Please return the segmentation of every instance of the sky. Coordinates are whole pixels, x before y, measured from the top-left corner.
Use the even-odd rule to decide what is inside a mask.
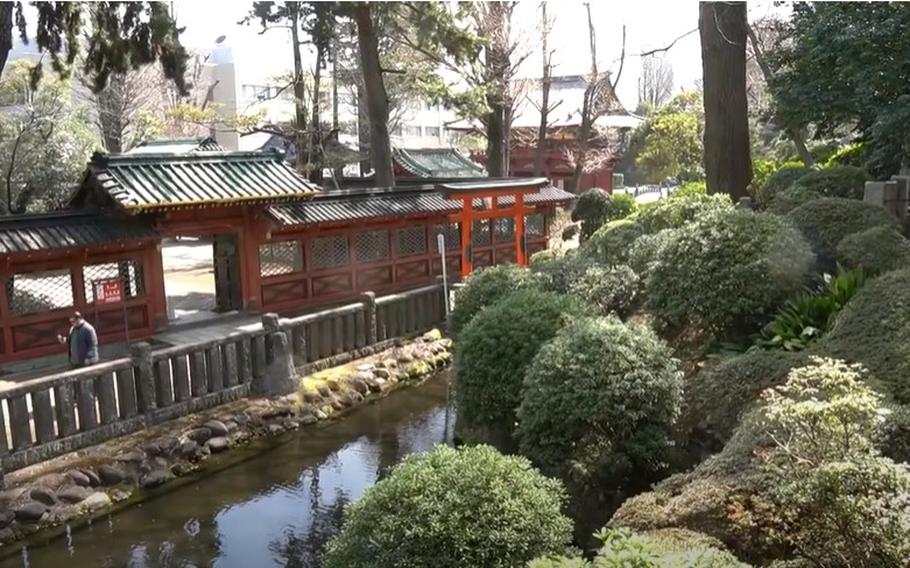
[[[591,0],[591,10],[594,23],[599,67],[617,73],[622,44],[622,28],[626,27],[626,57],[617,90],[620,99],[629,110],[637,106],[637,86],[642,58],[637,53],[666,46],[698,26],[698,2],[687,0]],[[250,11],[250,0],[178,0],[173,3],[179,24],[186,27],[181,40],[191,48],[210,49],[219,36],[227,36],[223,44],[231,47],[243,83],[254,83],[285,74],[292,64],[288,33],[284,30],[269,30],[262,35],[259,23],[237,24]],[[547,10],[555,19],[550,41],[554,54],[555,74],[584,74],[590,67],[586,10],[582,0],[550,0]],[[675,92],[695,87],[701,76],[701,59],[698,31],[682,38],[663,55],[673,68]],[[527,77],[539,76],[540,60],[539,32],[540,6],[539,0],[522,0],[517,9],[514,25],[516,32],[531,53],[519,75]],[[773,6],[772,1],[749,2],[750,21],[787,9]]]

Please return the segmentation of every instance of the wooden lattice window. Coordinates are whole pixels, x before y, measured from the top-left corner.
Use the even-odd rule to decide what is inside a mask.
[[[545,236],[545,220],[543,214],[533,214],[525,217],[525,227],[526,235],[531,236]]]
[[[422,225],[418,225],[397,229],[397,235],[398,255],[404,257],[425,254],[427,249],[426,240],[426,228]]]
[[[73,289],[70,269],[59,269],[46,271],[16,274],[7,279],[6,286],[7,299],[11,314],[16,316],[21,315],[32,314],[70,307],[74,305]]]
[[[318,270],[322,269],[337,268],[343,267],[349,265],[348,248],[348,242],[345,235],[333,235],[331,236],[317,237],[312,239],[311,243],[312,249],[312,262],[313,268]]]
[[[354,243],[355,251],[355,256],[358,263],[371,263],[384,261],[390,259],[389,234],[387,230],[373,230],[356,234]]]
[[[120,261],[87,265],[83,267],[83,279],[85,298],[87,303],[95,302],[94,283],[101,280],[119,279],[122,283],[122,288],[125,298],[134,298],[143,294],[143,266],[138,260],[128,259]]]
[[[489,246],[491,243],[491,233],[489,220],[477,220],[473,222],[472,237],[472,244],[475,246]]]
[[[499,218],[493,220],[494,226],[494,240],[497,242],[505,242],[514,241],[515,229],[514,218]]]
[[[260,244],[259,249],[260,273],[262,277],[267,277],[304,271],[304,261],[303,248],[300,241],[290,240]]]
[[[444,237],[446,251],[459,250],[461,240],[460,225],[456,222],[441,224],[436,224],[434,232],[434,243],[433,248],[437,253],[439,252],[438,247],[435,243],[438,242],[438,235],[442,234]]]

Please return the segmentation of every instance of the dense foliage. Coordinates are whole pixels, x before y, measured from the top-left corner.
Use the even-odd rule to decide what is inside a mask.
[[[765,323],[774,310],[803,285],[812,260],[811,251],[802,236],[783,219],[770,214],[733,211],[704,216],[680,230],[674,239],[661,248],[647,283],[647,305],[664,321],[673,325],[687,324],[713,332],[748,332]]]
[[[681,385],[676,363],[668,346],[646,327],[624,324],[615,318],[582,318],[572,322],[541,348],[526,372],[524,392],[517,414],[519,422],[517,434],[522,454],[527,456],[545,472],[560,475],[582,484],[604,481],[613,484],[632,479],[638,484],[665,467],[671,426],[678,412]]]
[[[838,197],[854,199],[863,199],[864,185],[869,176],[864,169],[853,166],[835,166],[810,172],[801,177],[794,183],[793,187],[817,193],[824,197]]]
[[[907,316],[910,311],[910,269],[902,269],[885,274],[868,282],[844,308],[837,317],[831,331],[819,342],[819,349],[833,356],[859,363],[869,370],[877,385],[903,403],[910,403],[910,320]]]
[[[799,128],[812,124],[820,136],[840,134],[844,128],[854,129],[867,139],[872,153],[880,156],[872,168],[875,175],[888,176],[897,172],[906,154],[907,142],[906,120],[893,120],[910,107],[906,96],[910,73],[910,66],[903,61],[895,62],[894,54],[910,50],[910,39],[905,32],[910,24],[910,7],[902,3],[842,3],[809,2],[794,4],[792,19],[785,25],[782,38],[768,54],[776,70],[774,80],[770,84],[776,106],[775,115],[784,125]],[[879,132],[872,132],[876,124],[880,125]]]
[[[633,242],[645,233],[641,225],[629,218],[610,222],[598,229],[582,247],[581,253],[603,264],[619,264],[628,261],[629,250]]]
[[[700,215],[720,211],[731,210],[734,206],[728,194],[705,195],[696,193],[683,196],[673,199],[662,199],[642,207],[634,218],[643,228],[646,233],[655,233],[667,228],[678,228],[690,222]]]
[[[524,370],[531,362],[541,345],[553,337],[563,324],[563,316],[567,313],[578,314],[581,310],[571,297],[531,290],[512,292],[499,302],[481,311],[461,333],[455,346],[456,394],[460,420],[471,427],[494,427],[508,434],[512,429],[515,419],[515,411],[521,399]]]
[[[580,237],[582,242],[586,240],[599,228],[610,220],[612,213],[611,195],[605,190],[598,188],[592,188],[582,193],[577,199],[571,214],[572,221],[581,222],[581,233]]]
[[[768,206],[775,196],[788,189],[800,178],[807,174],[810,170],[803,165],[802,162],[788,162],[783,164],[767,177],[763,182],[759,181],[753,181],[753,196],[758,204],[762,206]]]
[[[410,455],[392,470],[390,475],[369,489],[362,498],[347,509],[341,531],[328,543],[323,565],[327,568],[347,568],[452,567],[475,566],[510,568],[523,565],[535,557],[561,552],[570,539],[572,522],[560,512],[566,498],[561,484],[538,474],[525,459],[502,455],[487,446],[465,447],[457,450],[439,445],[433,452]]]
[[[576,281],[591,267],[596,265],[596,261],[586,254],[579,254],[573,250],[566,255],[537,262],[531,267],[540,286],[545,290],[561,294],[567,294]]]
[[[519,268],[514,265],[498,265],[472,272],[466,279],[462,288],[456,290],[454,296],[454,308],[450,315],[448,330],[451,335],[457,336],[476,314],[485,307],[493,304],[503,297],[514,291],[534,287],[535,283],[533,275],[527,270]]]
[[[774,195],[768,204],[766,209],[769,212],[781,215],[785,215],[803,204],[821,197],[818,193],[803,188],[795,187],[791,187]]]
[[[749,565],[741,563],[716,540],[691,531],[679,530],[663,530],[640,534],[634,533],[626,529],[606,529],[597,535],[602,545],[591,562],[575,557],[570,558],[564,557],[539,559],[529,564],[529,568],[732,568],[745,568]]]
[[[849,235],[843,238],[836,247],[836,261],[844,266],[861,268],[870,275],[874,275],[905,267],[910,266],[910,242],[895,227],[888,225],[883,225]]]
[[[604,316],[612,314],[621,317],[626,316],[636,303],[639,287],[639,278],[632,269],[625,265],[617,265],[612,267],[596,266],[589,267],[580,278],[574,282],[570,290],[571,294],[583,300],[584,304],[595,307],[599,314]]]
[[[628,265],[642,278],[642,283],[646,283],[657,264],[662,249],[677,238],[679,233],[679,229],[665,229],[656,233],[644,235],[634,241],[629,250],[628,257]]]
[[[835,255],[837,246],[845,236],[879,226],[897,226],[897,219],[881,207],[855,200],[842,198],[821,198],[807,202],[791,211],[788,216],[796,225],[811,244],[823,266],[830,264]]]

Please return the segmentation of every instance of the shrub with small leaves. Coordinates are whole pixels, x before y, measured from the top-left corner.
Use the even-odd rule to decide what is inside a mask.
[[[571,215],[572,221],[581,222],[581,231],[580,240],[583,242],[599,228],[609,221],[612,212],[611,195],[606,191],[599,188],[592,188],[582,193],[577,199]]]
[[[846,267],[853,268],[861,268],[870,275],[875,275],[901,268],[910,267],[910,240],[906,239],[896,228],[890,225],[883,225],[845,236],[836,247],[836,261]]]
[[[597,264],[595,260],[586,255],[579,254],[575,251],[571,251],[563,256],[537,263],[531,268],[537,278],[537,282],[542,289],[559,294],[567,294],[575,282],[591,267]]]
[[[682,227],[695,219],[699,215],[731,210],[733,209],[733,204],[728,194],[719,194],[707,195],[694,193],[671,199],[662,199],[641,207],[632,219],[640,224],[646,233],[656,233],[665,229]]]
[[[608,315],[612,314],[621,317],[626,316],[636,303],[638,292],[638,276],[628,266],[620,265],[612,267],[594,266],[590,267],[570,288],[570,293],[579,298],[587,305],[594,306],[598,311],[600,315]]]
[[[867,173],[863,168],[852,166],[834,166],[812,171],[799,178],[792,187],[814,192],[826,197],[837,197],[861,200],[863,197],[865,181],[869,178]]]
[[[810,364],[790,371],[786,384],[766,390],[762,396],[764,400],[762,411],[768,433],[778,445],[776,456],[796,470],[815,466],[834,461],[849,461],[872,455],[875,451],[875,440],[885,414],[881,406],[881,397],[863,382],[865,371],[861,366],[848,364],[840,360],[817,358],[810,359]]]
[[[684,183],[672,191],[669,195],[668,199],[687,199],[696,196],[702,196],[707,195],[707,187],[704,181],[698,182],[688,182]]]
[[[459,413],[459,421],[472,428],[491,427],[510,435],[515,421],[515,410],[521,401],[523,373],[542,345],[555,335],[562,325],[566,314],[580,315],[584,309],[572,297],[531,290],[513,292],[499,302],[481,311],[462,332],[455,344],[455,390]]]
[[[802,188],[793,187],[775,194],[766,208],[768,212],[780,215],[786,215],[786,214],[807,202],[821,198],[821,194]]]
[[[563,552],[571,538],[572,522],[561,512],[567,497],[559,481],[542,477],[525,458],[502,455],[488,446],[475,446],[456,449],[438,445],[432,452],[407,456],[389,475],[365,492],[363,497],[348,508],[340,531],[327,545],[323,566],[329,568],[469,567],[510,568],[524,565],[536,557]]]
[[[522,454],[527,456],[546,473],[560,475],[584,486],[593,483],[621,484],[630,480],[638,484],[665,468],[671,427],[678,413],[681,387],[681,381],[671,349],[645,326],[624,324],[615,318],[580,318],[571,322],[541,348],[527,370],[518,415],[517,437]]]
[[[666,323],[673,325],[687,324],[715,333],[750,333],[765,323],[776,308],[804,285],[813,257],[806,240],[786,220],[771,214],[742,211],[732,211],[706,215],[681,229],[674,238],[661,247],[647,279],[647,303],[656,315]]]
[[[499,265],[474,271],[466,279],[462,288],[456,290],[454,296],[454,308],[450,315],[448,331],[455,338],[475,315],[485,307],[493,304],[500,299],[517,290],[537,287],[534,276],[529,270],[512,265]]]
[[[613,265],[627,262],[632,243],[644,234],[644,229],[637,223],[628,219],[609,222],[596,231],[581,247],[580,254],[593,259],[600,263]]]
[[[611,209],[609,217],[611,221],[621,220],[626,218],[635,213],[638,207],[638,204],[633,195],[622,193],[613,193],[611,196]]]
[[[775,196],[788,189],[800,178],[810,171],[802,162],[787,162],[768,175],[764,182],[753,186],[753,196],[757,203],[762,206],[768,206]]]
[[[898,227],[897,219],[882,207],[851,199],[839,198],[821,198],[807,202],[791,211],[788,216],[808,239],[824,266],[830,265],[835,256],[837,246],[844,237],[879,226]]]
[[[812,562],[814,566],[845,566],[863,568],[906,567],[910,552],[910,476],[905,468],[885,458],[861,457],[850,460],[825,463],[796,480],[785,480],[774,497],[782,510],[783,524],[779,530],[783,540],[797,551],[798,555]]]
[[[628,265],[641,277],[643,285],[656,266],[662,249],[679,236],[679,229],[666,229],[656,233],[644,235],[634,241],[629,249],[628,258]]]

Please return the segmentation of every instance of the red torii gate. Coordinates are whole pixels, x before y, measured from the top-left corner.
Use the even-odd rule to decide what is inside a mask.
[[[472,242],[473,220],[482,219],[513,218],[515,225],[514,233],[516,252],[516,265],[527,266],[527,257],[525,245],[525,216],[534,211],[526,209],[524,201],[525,195],[537,193],[550,182],[545,178],[533,178],[525,180],[508,179],[498,180],[485,180],[481,182],[471,182],[439,184],[438,189],[449,199],[462,201],[462,211],[454,217],[461,222],[461,276],[465,277],[472,272],[473,266]],[[474,199],[481,199],[486,206],[482,209],[474,211]]]

